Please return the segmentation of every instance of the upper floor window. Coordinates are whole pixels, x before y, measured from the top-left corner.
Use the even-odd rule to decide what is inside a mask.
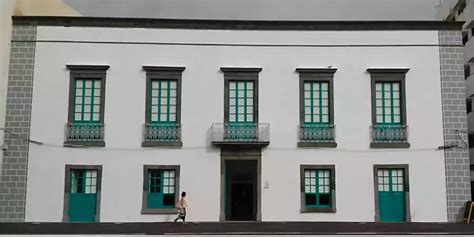
[[[142,146],[182,146],[181,137],[181,107],[181,80],[184,67],[171,67],[143,66],[146,73],[146,108],[144,129]]]
[[[299,73],[300,95],[300,114],[299,137],[298,146],[303,147],[311,146],[324,147],[336,147],[335,138],[334,113],[334,101],[333,78],[336,69],[324,69],[300,68],[295,70]]]
[[[69,107],[68,123],[66,125],[66,132],[65,145],[94,146],[105,146],[104,137],[104,116],[105,94],[105,90],[106,72],[109,66],[91,65],[66,65],[70,71]]]
[[[371,75],[372,99],[372,105],[371,148],[409,148],[408,137],[408,127],[406,121],[406,109],[405,86],[405,74],[409,69],[368,69]]]
[[[258,110],[258,75],[261,70],[260,68],[220,68],[224,73],[225,84],[224,99],[224,112],[225,110],[223,129],[224,133],[223,138],[227,141],[242,141],[246,142],[251,141],[257,141],[259,137]]]

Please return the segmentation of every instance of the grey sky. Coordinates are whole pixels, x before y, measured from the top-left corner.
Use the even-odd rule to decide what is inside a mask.
[[[440,0],[99,0],[64,0],[84,16],[132,17],[147,18],[175,18],[198,19],[235,19],[240,20],[244,19],[265,20],[438,20],[437,11]]]

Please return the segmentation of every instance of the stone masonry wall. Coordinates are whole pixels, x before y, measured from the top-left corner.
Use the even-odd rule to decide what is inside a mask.
[[[21,222],[25,220],[26,193],[28,161],[29,144],[32,98],[36,32],[36,25],[13,25],[12,32],[8,82],[6,107],[5,132],[4,143],[9,147],[4,151],[3,156],[0,180],[0,222]]]
[[[467,125],[465,85],[464,74],[463,49],[461,32],[453,30],[451,31],[439,31],[440,57],[441,87],[443,122],[444,145],[449,145],[456,144],[462,147],[451,148],[445,149],[445,163],[447,198],[447,206],[448,222],[455,222],[462,221],[463,215],[464,202],[470,200],[470,181],[469,158],[468,148],[464,148],[465,144],[461,141],[460,136],[467,144]]]

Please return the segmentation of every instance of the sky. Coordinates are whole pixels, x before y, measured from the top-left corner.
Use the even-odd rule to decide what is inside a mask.
[[[84,16],[136,17],[141,18],[176,18],[199,19],[229,19],[240,20],[244,19],[255,20],[438,20],[437,11],[441,0],[99,0],[62,0],[68,5]]]

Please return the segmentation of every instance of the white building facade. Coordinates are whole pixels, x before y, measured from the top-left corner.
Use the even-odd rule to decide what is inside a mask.
[[[460,220],[463,206],[470,196],[469,161],[463,135],[457,135],[466,125],[463,70],[460,25],[456,23],[426,22],[307,22],[223,21],[77,18],[15,17],[7,105],[6,128],[15,134],[4,137],[9,149],[4,152],[2,182],[4,204],[0,213],[3,221],[52,222],[136,222],[171,221],[176,217],[176,202],[182,191],[186,191],[188,200],[187,221],[338,221],[389,222],[452,222]]]

